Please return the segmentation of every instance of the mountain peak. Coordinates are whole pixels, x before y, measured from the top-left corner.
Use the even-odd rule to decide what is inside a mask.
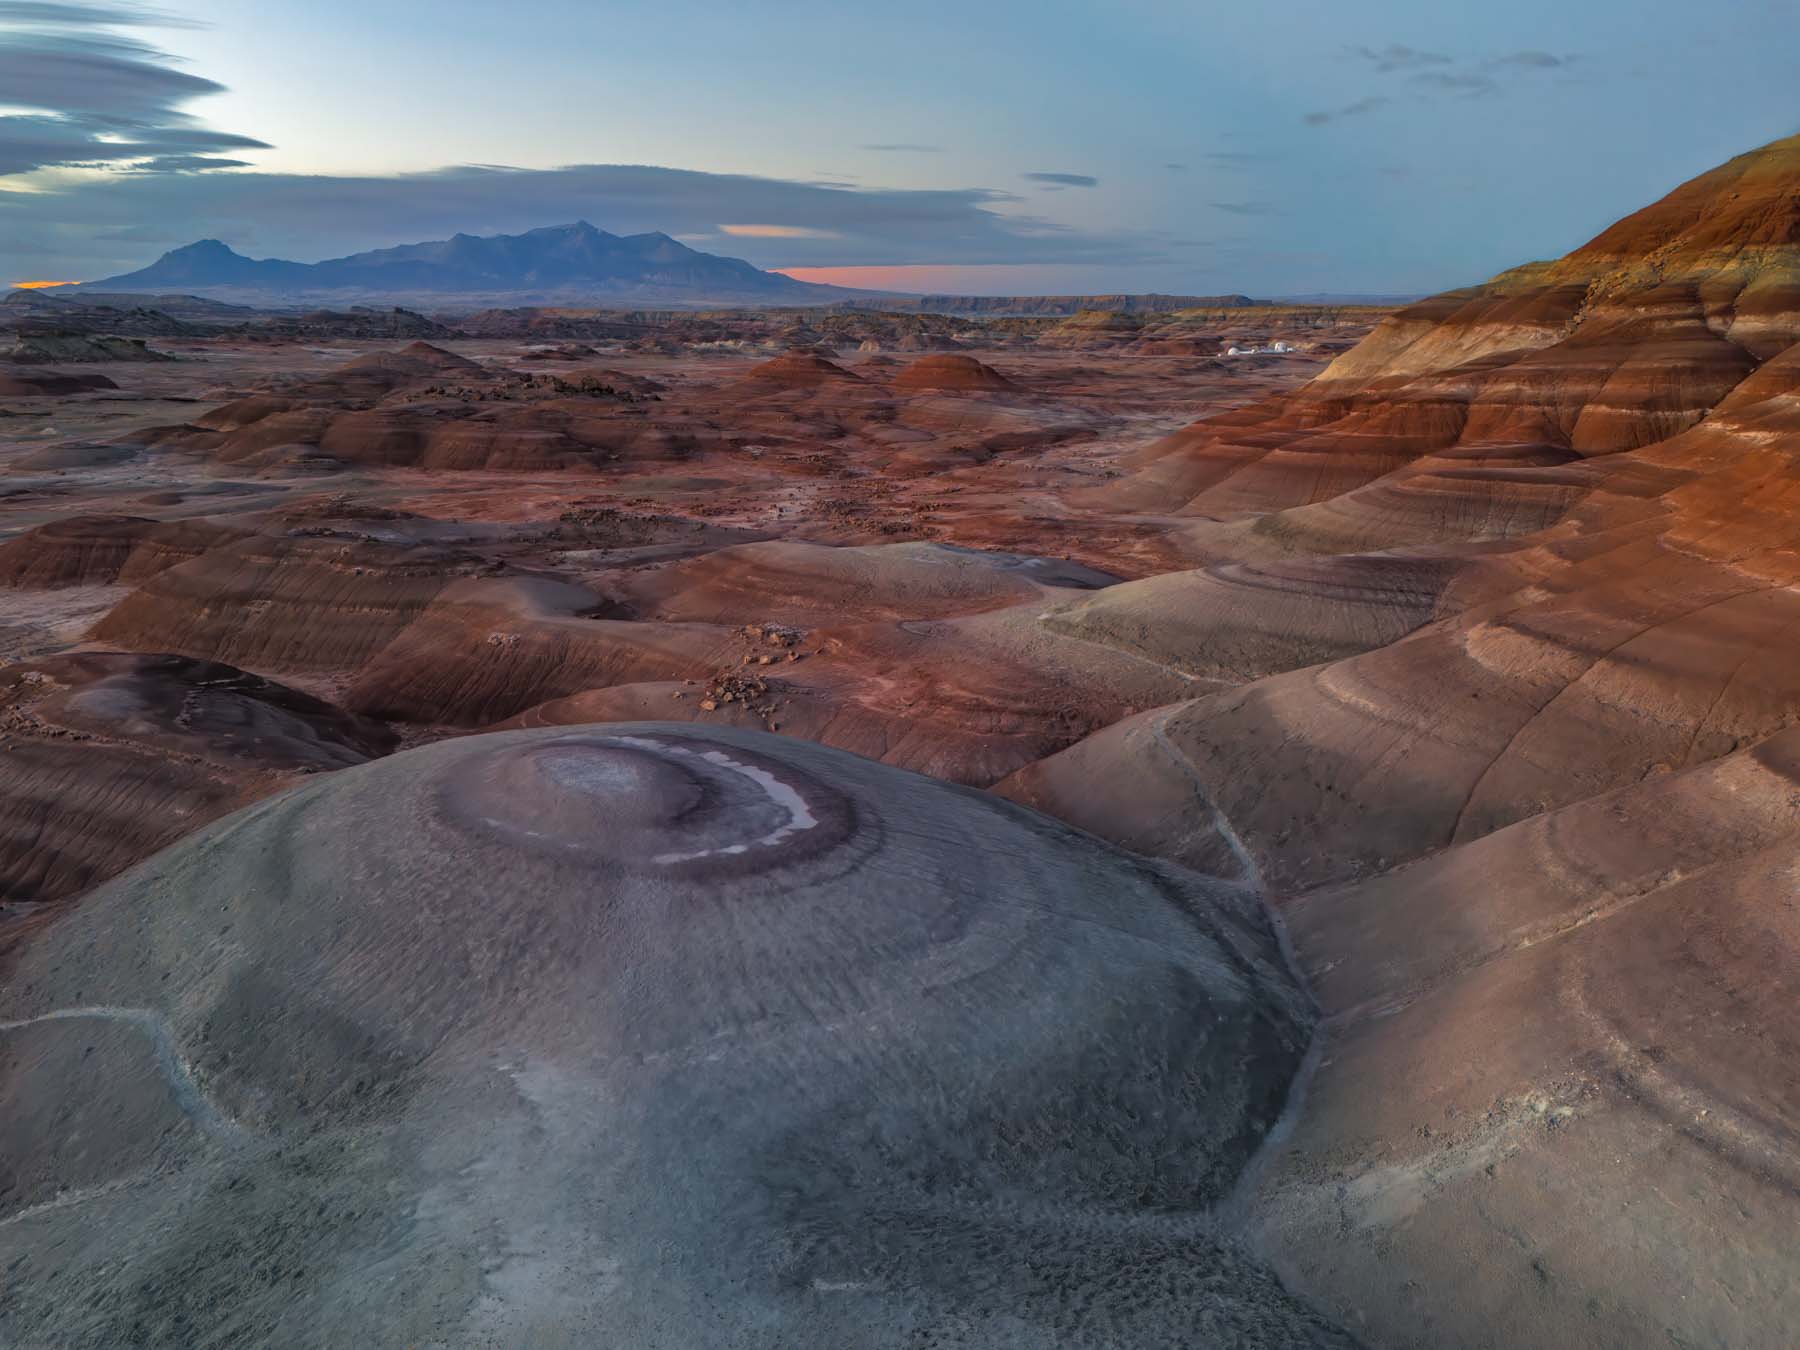
[[[223,242],[214,238],[206,238],[168,251],[164,257],[177,256],[191,257],[206,256],[226,256],[237,257],[241,256]]]

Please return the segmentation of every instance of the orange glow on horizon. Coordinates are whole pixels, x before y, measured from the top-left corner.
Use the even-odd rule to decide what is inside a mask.
[[[878,265],[823,267],[788,267],[771,269],[798,280],[861,289],[917,294],[1031,294],[1068,292],[1070,279],[1065,269],[1053,264],[1001,264],[979,265],[923,264],[919,265]]]
[[[11,283],[15,289],[43,289],[79,285],[79,282],[50,280],[28,280]]]

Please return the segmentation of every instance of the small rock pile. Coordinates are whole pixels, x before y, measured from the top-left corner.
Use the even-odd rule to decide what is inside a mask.
[[[739,632],[752,648],[740,657],[737,666],[721,666],[707,683],[700,697],[699,708],[706,712],[720,711],[735,705],[762,719],[766,730],[779,731],[778,709],[785,700],[782,684],[766,679],[760,672],[761,668],[781,663],[798,662],[807,654],[797,648],[805,635],[802,630],[774,624],[749,624]],[[686,690],[676,690],[671,697],[681,700],[687,696]]]

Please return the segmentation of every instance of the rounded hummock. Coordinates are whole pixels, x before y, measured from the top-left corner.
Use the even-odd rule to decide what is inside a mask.
[[[988,365],[973,357],[957,354],[938,354],[923,357],[913,362],[895,376],[893,383],[896,389],[911,390],[983,390],[1002,391],[1016,389],[1014,383]]]
[[[25,1256],[35,1277],[0,1314],[4,1338],[112,1345],[136,1328],[188,1342],[691,1345],[1110,1344],[1197,1334],[1245,1345],[1338,1342],[1211,1227],[1206,1211],[1226,1194],[1282,1107],[1308,1021],[1250,896],[1120,851],[1000,800],[811,745],[727,729],[641,724],[510,732],[448,740],[326,777],[222,821],[103,888],[22,955],[0,1006],[13,1059],[0,1072],[0,1095],[60,1078],[83,1042],[102,1045],[106,1075],[71,1074],[60,1104],[97,1122],[79,1154],[84,1204],[53,1206],[55,1177],[0,1195],[0,1263]],[[71,1236],[120,1233],[104,1250]],[[22,1147],[55,1156],[51,1137]]]

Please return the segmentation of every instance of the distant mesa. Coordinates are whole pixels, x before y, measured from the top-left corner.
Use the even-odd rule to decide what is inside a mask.
[[[410,310],[398,307],[384,308],[354,306],[347,310],[318,309],[304,314],[292,322],[293,329],[303,335],[310,329],[340,337],[446,339],[460,336],[457,330]]]
[[[906,332],[895,336],[884,338],[868,338],[859,343],[858,350],[864,352],[879,352],[883,351],[906,352],[961,351],[964,344],[944,334],[919,332]]]
[[[80,338],[91,339],[86,350],[48,358],[22,356],[16,349],[10,359],[99,360],[160,359],[160,354],[133,353],[124,347],[127,339],[214,336],[222,326],[245,323],[261,317],[254,308],[183,294],[127,294],[71,287],[51,289],[10,289],[0,296],[0,329],[12,332],[21,343],[25,338],[67,345]]]
[[[108,377],[95,373],[76,374],[29,368],[18,368],[10,370],[0,367],[0,396],[13,397],[57,396],[118,388],[117,384]]]
[[[165,353],[149,348],[145,339],[106,335],[58,332],[21,332],[10,346],[0,350],[0,361],[38,365],[105,362],[162,362],[174,359]]]

